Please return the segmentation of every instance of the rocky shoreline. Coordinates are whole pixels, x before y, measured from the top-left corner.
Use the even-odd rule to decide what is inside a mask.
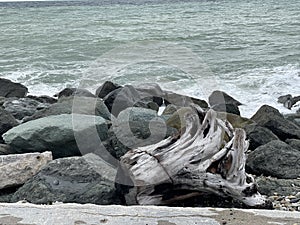
[[[241,128],[245,130],[250,144],[247,153],[246,172],[255,175],[258,186],[258,191],[270,200],[274,209],[290,211],[300,211],[300,113],[283,115],[276,109],[265,104],[250,118],[244,118],[240,116],[239,107],[242,103],[223,92],[217,91],[213,92],[207,101],[186,96],[163,90],[157,84],[148,84],[137,87],[129,85],[121,86],[108,81],[101,85],[94,94],[85,89],[67,88],[58,93],[54,97],[46,96],[27,96],[28,89],[23,85],[0,78],[0,202],[11,202],[26,201],[37,204],[50,204],[55,202],[74,203],[90,203],[102,205],[118,204],[127,205],[115,178],[118,172],[118,161],[128,150],[156,143],[181,131],[185,126],[183,118],[189,104],[196,104],[205,111],[212,109],[216,111],[219,118],[232,124],[233,128]],[[178,203],[178,206],[225,207],[245,207],[231,199],[212,195]],[[286,101],[292,101],[295,106],[295,98],[288,97]]]

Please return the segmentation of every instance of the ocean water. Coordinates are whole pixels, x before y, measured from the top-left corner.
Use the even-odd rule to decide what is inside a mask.
[[[30,94],[39,95],[45,94],[52,95],[66,87],[83,87],[93,91],[105,80],[111,80],[123,84],[139,84],[147,82],[156,82],[166,89],[206,99],[213,90],[223,90],[245,104],[241,108],[242,116],[251,116],[262,104],[270,104],[284,113],[291,113],[277,102],[277,97],[284,94],[300,95],[300,1],[296,0],[277,1],[273,0],[216,0],[212,1],[194,0],[92,0],[70,1],[0,2],[0,77],[20,82],[29,87]],[[296,106],[293,111],[300,107]]]

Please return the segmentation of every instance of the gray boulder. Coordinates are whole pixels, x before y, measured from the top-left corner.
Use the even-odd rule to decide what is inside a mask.
[[[14,97],[21,98],[25,97],[28,91],[27,87],[19,83],[15,83],[7,79],[1,78],[0,79],[0,96],[7,97],[5,98]]]
[[[278,179],[270,177],[264,177],[262,176],[255,179],[258,185],[258,192],[264,195],[271,196],[275,194],[273,193],[277,193],[284,196],[295,195],[299,192],[300,192],[300,180],[298,179]]]
[[[267,105],[263,105],[256,113],[251,119],[255,121],[258,125],[265,127],[269,129],[280,139],[284,141],[287,139],[300,139],[300,127],[294,123],[284,118],[277,109]]]
[[[16,119],[8,112],[0,107],[0,143],[3,143],[2,135],[6,132],[13,127],[18,125],[18,123]]]
[[[104,102],[108,109],[113,115],[117,117],[120,112],[127,108],[132,107],[151,108],[148,105],[149,102],[152,102],[152,100],[143,98],[138,91],[134,87],[130,85],[126,85],[126,86],[117,89],[111,92],[103,98]]]
[[[300,151],[300,140],[298,139],[287,139],[285,142],[291,146],[293,148]]]
[[[232,104],[238,106],[243,104],[241,103],[226,93],[225,92],[216,90],[217,91],[213,91],[211,95],[209,97],[209,102],[210,106],[212,106],[220,104]]]
[[[51,104],[47,103],[42,103],[36,100],[29,98],[25,97],[27,98],[21,98],[17,99],[11,98],[13,99],[8,99],[4,102],[3,106],[5,110],[11,113],[16,119],[21,120],[24,118],[24,117],[33,115],[35,112],[41,109],[45,108]]]
[[[41,103],[44,103],[53,104],[57,102],[57,99],[51,97],[46,95],[36,96],[31,95],[27,95],[27,98],[33,99]]]
[[[5,188],[18,186],[23,184],[41,170],[46,164],[52,160],[52,156],[51,152],[45,152],[43,153],[34,153],[20,154],[6,155],[0,156],[0,162],[1,160],[0,169],[1,173],[0,174],[0,190]]]
[[[108,81],[104,82],[99,88],[97,88],[96,92],[96,96],[103,99],[103,98],[111,92],[119,88],[121,88],[121,86],[110,81]]]
[[[97,97],[89,91],[85,89],[73,88],[66,88],[64,89],[58,93],[53,96],[55,97],[59,97],[57,98],[66,97],[72,96],[89,97]]]
[[[149,109],[132,107],[126,109],[121,112],[117,118],[113,122],[108,134],[108,139],[104,143],[105,147],[111,154],[113,156],[118,159],[123,155],[130,149],[148,145],[156,143],[173,134],[178,130],[167,126],[165,122],[162,118],[158,116],[156,111]]]
[[[211,107],[212,109],[218,112],[225,112],[233,114],[240,115],[240,112],[238,106],[234,104],[216,104]]]
[[[250,143],[249,148],[250,150],[254,150],[258,147],[265,144],[269,143],[271,141],[275,140],[279,140],[279,139],[273,132],[268,129],[264,127],[262,127],[256,124],[250,124],[245,127],[245,132],[246,130],[247,137]]]
[[[12,148],[8,145],[4,144],[0,144],[0,156],[3,155],[16,154],[17,152]]]
[[[299,162],[300,156],[300,151],[293,148],[284,142],[277,140],[275,140],[259,147],[254,151],[249,154],[248,157],[246,166],[248,171],[255,174],[260,175],[262,174],[266,176],[270,176],[285,179],[295,179],[300,177],[300,166]]]
[[[78,114],[63,114],[61,115],[51,116],[27,122],[11,129],[3,135],[4,141],[20,153],[31,152],[40,152],[48,150],[52,152],[54,158],[73,156],[77,156],[83,154],[91,152],[98,148],[99,136],[101,140],[107,139],[107,123],[102,117]]]
[[[81,157],[73,157],[54,160],[45,166],[40,172],[27,182],[13,195],[12,200],[14,202],[25,199],[31,203],[40,204],[47,204],[55,202],[55,201],[67,203],[79,203],[83,204],[88,203],[104,205],[115,204],[120,204],[121,201],[115,190],[114,181],[116,171],[100,159],[99,157],[92,155],[87,158]]]
[[[102,100],[98,98],[82,97],[74,97],[70,96],[72,97],[61,98],[58,103],[53,104],[46,108],[38,111],[36,113],[29,117],[24,118],[23,122],[25,122],[45,117],[53,115],[68,114],[74,113],[79,114],[93,115],[100,116],[108,120],[112,119],[111,118],[111,115],[107,108]]]

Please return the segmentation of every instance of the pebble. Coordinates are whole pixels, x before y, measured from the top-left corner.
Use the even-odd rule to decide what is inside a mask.
[[[273,206],[274,209],[286,211],[300,211],[300,194],[298,193],[294,195],[285,196],[281,196],[277,194],[279,193],[273,193],[275,194],[267,198],[272,202]]]

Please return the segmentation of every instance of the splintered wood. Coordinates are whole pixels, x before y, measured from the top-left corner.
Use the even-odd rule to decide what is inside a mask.
[[[257,185],[253,177],[245,172],[246,152],[249,144],[246,140],[246,132],[242,129],[234,129],[228,121],[224,121],[218,118],[216,111],[210,110],[205,113],[198,107],[194,105],[190,109],[184,116],[184,122],[185,126],[177,136],[170,137],[156,144],[131,150],[124,155],[121,159],[121,166],[122,174],[128,176],[132,183],[131,187],[125,197],[127,204],[153,205],[166,205],[201,194],[216,194],[223,197],[231,197],[251,207],[263,207],[266,203],[265,197],[259,194],[257,190]]]

